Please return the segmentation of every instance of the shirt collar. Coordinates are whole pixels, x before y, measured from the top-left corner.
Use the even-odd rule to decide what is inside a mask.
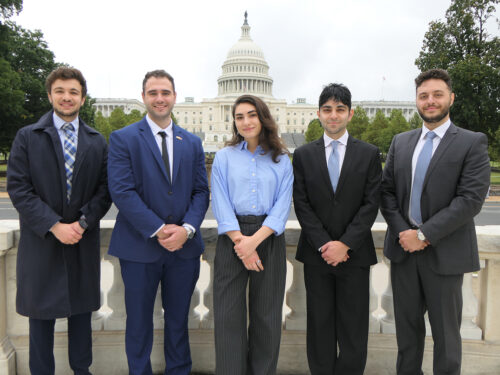
[[[335,141],[337,141],[341,144],[345,146],[347,145],[347,143],[349,135],[347,129],[346,131],[340,138]],[[330,137],[325,133],[324,132],[323,136],[325,147],[325,148],[329,146],[334,139],[333,139]]]
[[[170,123],[167,128],[164,129],[159,126],[150,118],[148,114],[146,116],[146,120],[151,130],[154,135],[157,135],[159,132],[164,131],[166,132],[168,137],[173,137],[173,122],[171,119]]]
[[[58,131],[61,131],[62,126],[68,122],[64,120],[57,115],[54,110],[53,115],[53,121],[54,125]],[[75,130],[75,133],[78,134],[79,124],[79,118],[78,115],[75,119],[70,122],[73,126]]]
[[[236,147],[240,150],[248,150],[248,145],[247,141],[241,141]],[[258,145],[255,151],[255,152],[259,152],[263,150],[262,149],[260,145]]]
[[[449,118],[447,121],[436,128],[432,131],[441,139],[442,139],[447,131],[451,124],[451,120]],[[426,134],[430,131],[424,124],[422,127],[421,139],[425,138]]]

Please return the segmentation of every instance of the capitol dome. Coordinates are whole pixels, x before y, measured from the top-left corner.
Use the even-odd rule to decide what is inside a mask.
[[[268,75],[269,67],[266,61],[262,49],[250,38],[250,27],[247,20],[247,12],[245,12],[245,19],[241,28],[242,32],[240,39],[230,48],[226,60],[222,66],[222,74],[218,80],[218,96],[238,96],[246,93],[266,97],[272,97],[272,87],[273,79]]]

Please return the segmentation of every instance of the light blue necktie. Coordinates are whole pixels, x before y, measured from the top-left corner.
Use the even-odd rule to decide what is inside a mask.
[[[73,170],[76,154],[76,135],[74,131],[75,129],[71,123],[65,123],[61,128],[65,134],[64,143],[64,149],[65,169],[66,173],[67,193],[67,201],[70,202],[72,184]]]
[[[421,208],[421,198],[424,180],[430,161],[432,157],[433,141],[436,135],[432,130],[425,135],[426,140],[417,160],[413,181],[410,206],[411,212],[411,217],[417,225],[422,225]]]
[[[328,162],[328,170],[330,178],[330,179],[334,192],[336,191],[339,179],[340,170],[339,165],[338,145],[338,141],[335,140],[331,142],[332,150]]]

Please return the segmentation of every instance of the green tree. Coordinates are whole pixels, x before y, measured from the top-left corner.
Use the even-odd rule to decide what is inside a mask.
[[[127,115],[126,116],[128,124],[126,125],[131,124],[140,121],[144,116],[139,110],[135,109],[134,109]]]
[[[363,139],[363,135],[368,127],[369,125],[369,119],[366,112],[363,108],[359,106],[355,108],[353,117],[352,118],[348,125],[348,130],[349,134],[358,139]]]
[[[20,77],[10,66],[8,62],[2,58],[0,58],[0,151],[5,157],[10,149],[12,140],[14,137],[18,128],[16,125],[25,112],[23,107],[24,101],[24,92],[16,88],[20,86]]]
[[[487,21],[494,16],[496,6],[500,0],[452,0],[451,4],[446,13],[444,21],[434,21],[430,23],[419,56],[415,62],[418,68],[423,71],[433,68],[442,68],[448,71],[453,81],[453,89],[456,95],[455,102],[451,109],[452,120],[461,126],[471,130],[485,132],[492,143],[500,123],[500,37],[489,35],[486,28]],[[500,25],[497,19],[492,22]]]
[[[112,131],[111,125],[110,124],[108,118],[104,117],[100,111],[96,114],[95,119],[95,129],[101,133],[106,139],[108,141],[109,141],[109,137]]]
[[[23,0],[0,0],[0,17],[4,19],[10,18],[14,13],[17,14],[21,13]]]
[[[388,126],[382,130],[378,142],[379,142],[378,146],[383,153],[387,153],[391,144],[393,137],[397,134],[410,130],[410,127],[407,121],[403,115],[401,110],[395,109],[391,111],[391,114],[388,120]]]
[[[370,124],[364,134],[363,140],[376,146],[380,149],[381,152],[386,153],[388,149],[384,149],[386,130],[389,126],[389,121],[382,111],[377,111],[375,116],[370,123]]]
[[[80,109],[79,113],[79,117],[88,125],[92,127],[95,127],[95,119],[96,113],[95,109],[93,106],[94,102],[95,104],[95,99],[94,99],[87,93],[86,99],[84,104]]]
[[[128,125],[128,120],[126,115],[121,107],[116,107],[111,113],[108,119],[109,123],[111,127],[112,131],[120,129]]]
[[[315,119],[309,122],[307,129],[305,133],[305,140],[308,144],[309,143],[320,138],[323,134],[324,131],[319,120],[320,119]]]
[[[420,116],[417,112],[415,112],[409,121],[409,125],[410,129],[416,129],[421,127],[423,123],[423,121]]]

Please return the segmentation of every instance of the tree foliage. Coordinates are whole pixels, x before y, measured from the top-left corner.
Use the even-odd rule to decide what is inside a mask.
[[[369,126],[370,122],[365,110],[361,107],[357,106],[354,111],[354,114],[348,126],[348,130],[349,134],[358,139],[363,139],[363,135],[366,130]]]
[[[461,126],[471,130],[483,132],[488,135],[490,142],[494,142],[495,136],[500,123],[500,38],[489,34],[486,28],[487,21],[494,16],[495,6],[499,4],[500,0],[453,0],[446,13],[444,21],[434,21],[430,23],[419,56],[415,62],[418,68],[423,71],[433,68],[442,68],[448,71],[453,81],[453,90],[456,96],[454,104],[451,109],[452,120]],[[495,18],[496,25],[500,25],[499,21]]]
[[[309,143],[320,138],[323,134],[323,129],[319,120],[320,119],[313,119],[308,125],[308,127],[305,133],[305,140],[308,144]]]
[[[16,14],[21,13],[23,0],[0,0],[0,18],[5,19],[9,19],[12,15]]]

